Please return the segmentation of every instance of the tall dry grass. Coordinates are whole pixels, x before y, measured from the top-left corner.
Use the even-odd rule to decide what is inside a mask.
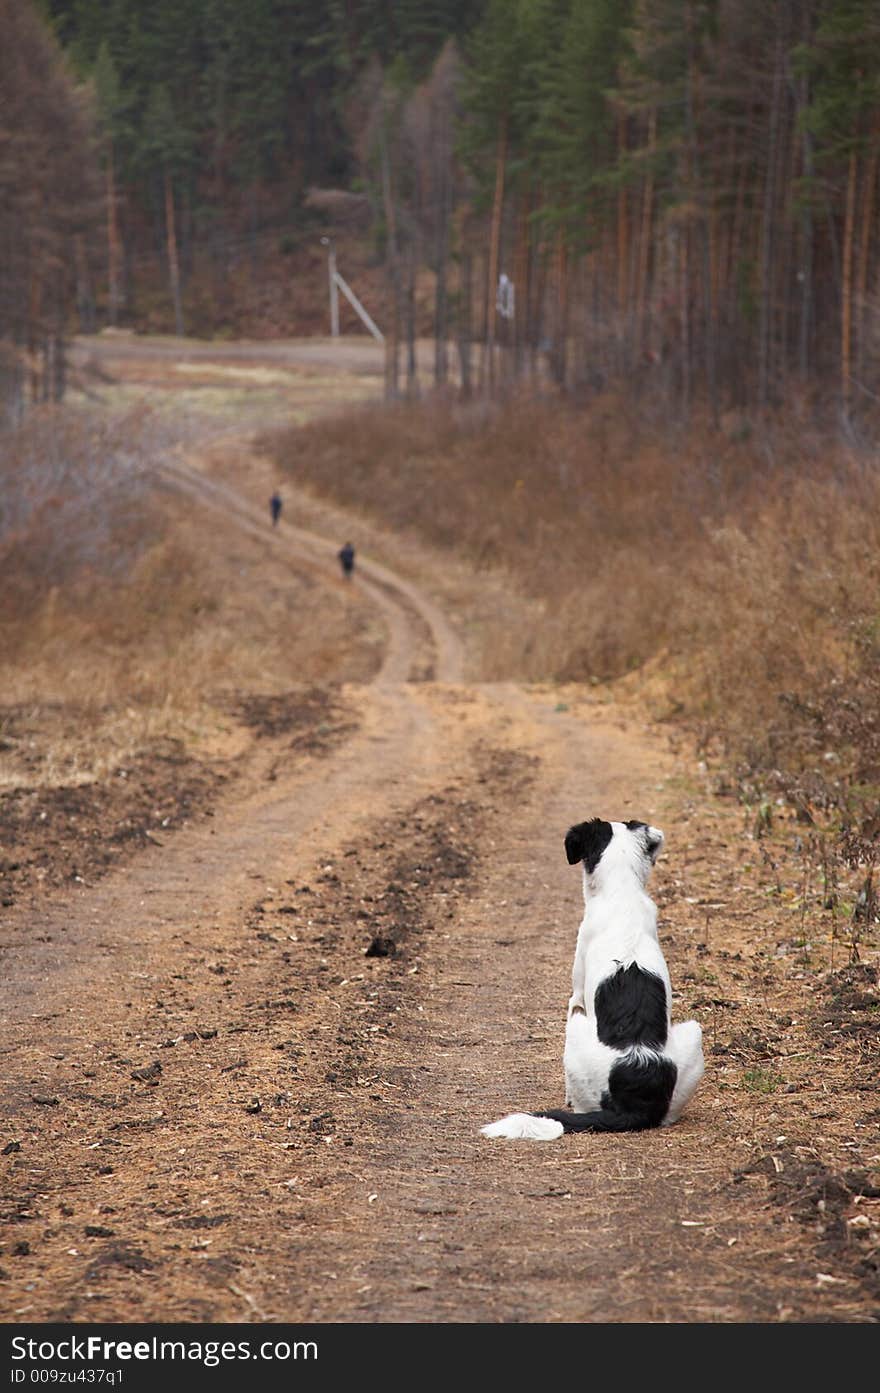
[[[33,414],[21,428],[0,437],[0,785],[92,781],[161,740],[181,741],[194,753],[233,755],[241,744],[241,728],[231,714],[239,693],[275,693],[326,676],[337,681],[369,674],[376,662],[376,636],[368,632],[369,617],[340,586],[328,593],[290,570],[289,557],[263,540],[163,489],[155,465],[176,439],[152,413],[140,411],[90,419],[77,411],[60,408]],[[31,754],[21,735],[25,727],[34,731]]]
[[[196,721],[201,699],[193,686],[197,668],[178,659],[194,614],[209,601],[186,548],[168,535],[162,503],[155,489],[155,466],[168,434],[151,413],[142,409],[103,419],[56,406],[32,413],[20,427],[0,434],[0,732],[8,725],[34,727],[33,758],[20,768],[21,740],[12,742],[0,768],[0,786],[87,782],[99,777],[157,739],[179,737],[184,726]]]
[[[667,713],[677,713],[744,770],[800,788],[806,797],[845,803],[854,796],[880,803],[880,738],[877,677],[880,657],[880,475],[875,464],[791,430],[751,439],[737,422],[736,438],[704,428],[677,439],[649,434],[631,408],[609,398],[582,409],[530,400],[495,408],[426,405],[369,411],[293,431],[266,445],[299,483],[470,562],[503,575],[510,590],[527,597],[540,619],[513,636],[506,624],[486,634],[481,658],[483,676],[607,681],[638,670],[651,673]]]
[[[156,485],[156,464],[168,443],[167,432],[149,411],[141,409],[113,417],[95,418],[57,406],[32,413],[20,428],[0,434],[0,658],[5,668],[37,662],[48,666],[55,649],[68,693],[77,682],[80,654],[85,654],[95,676],[109,653],[165,642],[186,624],[188,612],[207,600],[194,577],[190,555],[168,536],[164,509]],[[97,694],[94,680],[86,691]]]

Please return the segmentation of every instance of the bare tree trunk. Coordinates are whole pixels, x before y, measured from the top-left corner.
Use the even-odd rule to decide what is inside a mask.
[[[541,236],[530,228],[527,233],[526,248],[526,267],[522,318],[524,339],[527,344],[529,376],[534,380],[540,373],[540,349],[542,334],[542,301],[544,290],[543,263],[543,245]],[[537,206],[542,204],[542,195],[540,191],[535,194]]]
[[[546,335],[546,306],[549,280],[548,257],[543,241],[540,237],[533,251],[532,293],[529,326],[530,338],[533,354],[533,372],[539,376]]]
[[[170,282],[175,318],[175,328],[177,336],[183,336],[184,330],[181,296],[174,198],[170,172],[166,169],[164,178],[166,235]]]
[[[107,177],[106,181],[108,272],[108,314],[110,325],[115,327],[118,322],[118,317],[121,300],[120,287],[120,243],[113,146],[111,142],[108,149]]]
[[[51,348],[50,360],[51,364],[50,395],[54,402],[62,401],[66,391],[67,371],[66,345],[63,335],[60,330],[53,333],[50,340]]]
[[[855,347],[855,370],[859,380],[863,378],[864,364],[864,331],[868,277],[870,257],[870,239],[874,216],[875,194],[878,160],[880,153],[880,118],[875,117],[872,130],[863,185],[858,260],[855,295],[855,320],[854,325]]]
[[[849,157],[847,184],[842,265],[841,307],[840,392],[842,422],[846,430],[850,429],[852,343],[852,281],[857,175],[857,154],[854,146]]]
[[[507,120],[505,115],[500,121],[497,144],[495,186],[490,234],[489,258],[486,293],[486,348],[487,362],[484,377],[484,384],[487,395],[491,396],[495,383],[495,366],[494,355],[496,332],[496,315],[495,300],[499,275],[500,239],[504,197],[507,139]]]
[[[400,330],[400,314],[399,297],[395,285],[392,295],[390,330],[385,339],[385,396],[387,400],[396,400],[399,395],[399,352]]]
[[[700,238],[703,291],[703,336],[706,378],[712,424],[718,425],[718,396],[717,392],[715,307],[712,292],[711,252],[709,237],[709,209],[705,188],[702,182],[694,105],[695,65],[691,34],[689,30],[688,41],[688,72],[686,88],[686,119],[690,157],[689,161],[691,178],[695,186],[696,202],[700,212]]]
[[[446,106],[437,113],[432,130],[433,171],[436,202],[434,251],[436,272],[434,329],[435,333],[434,356],[434,385],[441,386],[447,382],[449,374],[449,355],[448,350],[449,322],[448,269],[450,238],[450,225],[453,214],[454,197],[450,119]]]
[[[782,78],[782,41],[780,29],[777,28],[773,65],[773,75],[767,155],[767,164],[761,237],[758,366],[758,403],[761,408],[766,407],[770,399],[771,334],[773,299],[773,284],[774,218],[776,201],[779,132]]]
[[[513,284],[516,298],[513,325],[515,372],[517,376],[522,375],[524,352],[527,343],[528,323],[529,281],[528,273],[529,263],[529,221],[530,201],[528,191],[523,197],[517,220],[516,242],[513,266]]]
[[[568,256],[563,233],[561,227],[557,233],[556,246],[556,318],[557,324],[556,345],[554,355],[554,377],[560,386],[565,387],[568,375],[568,301],[569,295]]]
[[[45,400],[46,375],[45,370],[45,338],[43,333],[42,310],[42,288],[36,268],[31,269],[27,323],[28,363],[30,382],[30,402]],[[39,366],[42,359],[43,367]]]
[[[419,261],[416,238],[410,240],[407,262],[406,309],[406,342],[407,346],[406,361],[406,394],[409,400],[417,399],[419,392],[416,347],[416,269]]]
[[[461,390],[462,399],[469,400],[473,391],[471,357],[472,327],[471,321],[472,307],[471,285],[472,271],[472,259],[469,251],[462,250],[460,264],[460,285],[458,301],[457,336]]]
[[[441,386],[447,382],[449,373],[448,352],[448,289],[449,221],[451,214],[448,170],[442,173],[442,193],[437,213],[437,225],[435,245],[436,268],[435,311],[434,381],[437,386]]]
[[[385,399],[396,400],[399,394],[399,347],[401,308],[401,290],[395,207],[392,189],[390,163],[384,111],[380,127],[380,157],[383,203],[386,225],[386,264],[392,299],[390,331],[385,340]]]
[[[814,239],[813,216],[811,202],[814,168],[813,141],[805,118],[809,105],[808,77],[804,73],[796,85],[797,124],[801,131],[801,156],[802,178],[807,188],[807,197],[802,200],[801,225],[801,262],[798,273],[801,290],[798,333],[798,371],[803,383],[808,379],[811,363],[811,346],[814,294],[813,281]],[[808,25],[804,35],[804,41],[810,36],[810,30]]]
[[[653,219],[654,182],[652,160],[656,144],[656,110],[652,109],[649,117],[648,134],[648,170],[644,184],[636,295],[635,355],[637,363],[642,354],[645,341],[647,292]]]
[[[681,227],[679,235],[680,307],[681,379],[681,415],[684,423],[689,422],[691,407],[691,344],[690,321],[690,293],[689,240],[688,228],[686,224]]]
[[[744,156],[738,162],[738,176],[733,220],[728,242],[728,261],[726,277],[728,292],[735,295],[739,273],[743,235],[745,224],[745,210],[749,163]]]
[[[628,355],[628,310],[629,232],[628,203],[626,190],[621,180],[618,191],[617,204],[617,303],[619,342],[620,370],[625,371]],[[622,114],[618,120],[618,167],[622,168],[627,146],[626,135],[626,118]]]

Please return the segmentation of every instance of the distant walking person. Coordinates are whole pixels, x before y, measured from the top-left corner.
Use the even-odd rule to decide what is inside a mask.
[[[341,564],[343,574],[345,578],[350,579],[354,568],[355,550],[350,541],[347,541],[338,553],[338,558]]]
[[[277,490],[273,494],[270,500],[270,509],[273,527],[277,526],[282,510],[282,500]]]

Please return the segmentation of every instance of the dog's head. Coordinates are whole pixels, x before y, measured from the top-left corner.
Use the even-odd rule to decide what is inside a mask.
[[[569,864],[582,863],[586,876],[593,876],[599,867],[612,861],[629,866],[639,877],[645,883],[664,843],[664,834],[660,829],[640,821],[612,822],[595,818],[571,827],[565,836],[565,850]]]

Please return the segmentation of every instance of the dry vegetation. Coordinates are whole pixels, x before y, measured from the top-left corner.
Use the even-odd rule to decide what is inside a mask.
[[[437,548],[463,555],[477,568],[502,574],[510,588],[539,605],[540,619],[528,632],[500,629],[487,635],[480,663],[486,677],[602,681],[626,678],[652,697],[655,714],[686,722],[758,809],[773,795],[792,798],[806,823],[828,813],[837,831],[849,830],[848,852],[871,862],[880,830],[880,481],[873,464],[798,430],[759,437],[738,417],[722,431],[693,432],[686,438],[659,437],[617,400],[605,398],[581,410],[528,401],[494,408],[425,406],[369,411],[302,430],[267,445],[299,483],[358,508],[395,530],[414,532]]]
[[[687,725],[722,776],[761,816],[782,795],[816,836],[828,837],[851,864],[873,865],[880,828],[880,484],[873,464],[800,431],[758,438],[738,418],[726,431],[662,437],[610,397],[577,411],[550,401],[363,409],[267,439],[263,445],[309,491],[338,501],[392,533],[408,537],[506,589],[511,602],[472,619],[476,677],[615,682],[650,698],[653,715]],[[0,524],[0,634],[7,708],[61,700],[77,703],[84,753],[67,741],[67,774],[83,778],[133,755],[147,739],[216,734],[219,712],[234,691],[277,693],[322,668],[300,618],[320,597],[279,563],[277,583],[255,609],[249,579],[255,542],[234,531],[228,546],[206,546],[205,518],[169,509],[155,482],[155,466],[185,426],[142,406],[102,417],[50,407],[4,438]],[[364,633],[366,618],[324,593],[315,643]]]
[[[86,785],[171,744],[199,758],[238,753],[245,723],[234,715],[242,693],[266,695],[288,692],[332,669],[333,677],[360,679],[372,672],[371,619],[351,598],[320,586],[279,558],[264,568],[266,543],[173,498],[160,484],[156,465],[175,446],[179,429],[170,419],[141,406],[99,417],[60,407],[34,412],[19,430],[5,433],[0,458],[0,666],[3,687],[0,717],[1,787]]]

